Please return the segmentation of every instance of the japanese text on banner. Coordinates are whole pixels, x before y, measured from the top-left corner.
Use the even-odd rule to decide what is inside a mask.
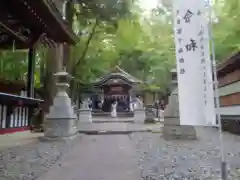
[[[208,71],[210,67],[205,67],[210,65],[205,63],[205,66],[203,66],[205,60],[209,61],[210,59],[206,57],[209,56],[209,50],[207,51],[208,46],[205,48],[206,43],[201,43],[200,41],[202,36],[198,35],[202,32],[204,34],[203,27],[207,27],[207,21],[204,21],[201,12],[205,12],[204,0],[185,0],[184,2],[181,0],[174,0],[174,16],[175,26],[174,30],[175,34],[176,54],[177,67],[178,73],[178,81],[179,99],[180,123],[183,125],[205,125],[209,124],[206,119],[206,111],[205,104],[208,100],[207,91],[208,85],[203,85],[209,83],[207,72],[205,72],[206,76],[204,78],[204,71]]]

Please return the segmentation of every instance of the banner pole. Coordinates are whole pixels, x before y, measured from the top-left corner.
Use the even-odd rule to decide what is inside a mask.
[[[210,0],[208,0],[209,16],[209,23],[208,23],[210,42],[211,42],[212,56],[211,56],[213,75],[214,89],[215,99],[216,115],[216,119],[219,126],[218,125],[219,131],[220,148],[221,156],[221,176],[222,180],[227,180],[227,165],[225,160],[224,149],[223,138],[222,129],[222,125],[220,112],[220,108],[219,93],[218,86],[217,71],[215,55],[215,48],[213,36],[212,19],[211,14],[212,16],[212,4],[210,4]]]

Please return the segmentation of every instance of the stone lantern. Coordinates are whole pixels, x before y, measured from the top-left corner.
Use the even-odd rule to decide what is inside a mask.
[[[68,96],[66,92],[70,85],[69,84],[70,81],[73,77],[65,71],[61,71],[63,72],[58,72],[53,75],[56,77],[56,81],[57,93],[65,93],[65,96]]]
[[[189,140],[193,140],[197,139],[196,135],[196,131],[194,127],[192,126],[180,125],[179,103],[178,92],[178,91],[177,70],[175,69],[174,68],[171,72],[171,85],[170,90],[171,88],[171,94],[169,97],[168,105],[166,107],[164,111],[164,118],[163,135],[164,139],[168,140],[171,139],[178,139]]]
[[[58,72],[54,75],[56,78],[57,93],[56,94],[53,101],[53,105],[50,107],[49,112],[46,116],[44,135],[47,138],[55,138],[60,139],[64,138],[73,137],[77,132],[77,124],[76,115],[72,106],[71,100],[68,95],[67,91],[69,87],[69,83],[72,78],[73,77],[66,72],[67,71],[61,71],[63,72]]]

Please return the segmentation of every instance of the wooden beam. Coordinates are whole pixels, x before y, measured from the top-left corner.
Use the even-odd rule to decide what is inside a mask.
[[[21,37],[16,33],[18,32],[15,32],[10,28],[6,25],[0,22],[0,26],[2,26],[4,28],[5,32],[10,34],[10,35],[14,37],[14,39],[18,40],[19,41],[26,42],[27,39],[23,37]]]

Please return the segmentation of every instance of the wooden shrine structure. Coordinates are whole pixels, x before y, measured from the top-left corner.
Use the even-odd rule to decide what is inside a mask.
[[[139,86],[143,82],[123,70],[118,66],[116,66],[113,70],[101,77],[92,82],[92,84],[97,93],[92,96],[93,105],[93,109],[100,109],[105,112],[110,112],[111,110],[111,106],[114,101],[118,102],[117,112],[128,112],[129,110],[129,106],[131,101],[133,101],[136,96],[138,92],[138,84]],[[99,107],[99,103],[102,103],[101,107]]]
[[[234,133],[240,134],[240,52],[236,52],[238,53],[235,53],[231,56],[225,61],[218,65],[217,71],[218,75],[219,87],[220,111],[221,117],[223,124],[223,129],[228,131]]]
[[[48,47],[56,47],[60,44],[75,44],[77,39],[71,28],[63,17],[62,10],[58,9],[54,1],[50,0],[39,0],[35,1],[31,0],[9,0],[5,1],[0,1],[0,51],[2,50],[23,49],[28,50],[28,69],[27,76],[26,91],[21,91],[20,94],[8,92],[4,92],[0,93],[0,112],[1,116],[0,121],[0,134],[19,131],[28,129],[31,124],[31,118],[34,108],[39,108],[39,106],[43,101],[34,97],[34,78],[35,56],[35,49],[38,44],[42,44]]]
[[[145,83],[141,80],[133,76],[119,67],[120,66],[116,66],[113,70],[107,73],[101,77],[95,80],[88,84],[78,84],[77,89],[82,89],[76,91],[76,96],[74,99],[74,103],[76,104],[76,108],[80,108],[81,100],[88,98],[92,99],[92,104],[93,112],[97,112],[101,111],[106,112],[110,112],[111,104],[114,101],[118,101],[118,112],[129,112],[129,106],[131,101],[135,101],[136,97],[141,97],[145,105],[154,105],[155,100],[159,100],[163,105],[167,104],[168,97],[168,93],[163,93],[159,91],[151,91],[145,88]]]

